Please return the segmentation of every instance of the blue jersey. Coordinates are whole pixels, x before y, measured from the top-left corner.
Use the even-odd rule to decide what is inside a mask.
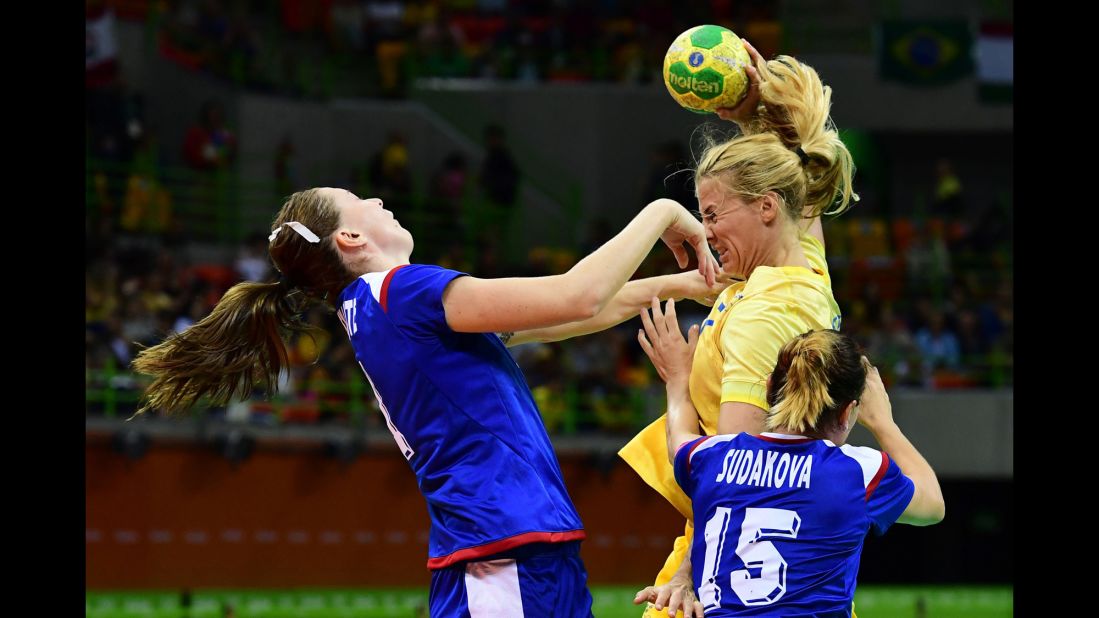
[[[584,539],[583,525],[566,491],[556,456],[522,372],[495,334],[453,332],[447,325],[442,302],[444,288],[461,273],[430,265],[406,265],[385,272],[365,274],[341,292],[338,315],[348,333],[357,358],[376,395],[390,432],[415,474],[431,519],[428,568],[441,569],[460,561],[480,558],[536,542],[560,542]]]
[[[685,444],[675,453],[674,470],[677,481],[693,502],[695,531],[691,557],[695,588],[708,618],[739,616],[850,616],[863,542],[869,529],[880,535],[903,513],[914,495],[914,485],[885,453],[866,447],[836,446],[831,441],[769,433],[755,435],[743,434],[707,436]]]

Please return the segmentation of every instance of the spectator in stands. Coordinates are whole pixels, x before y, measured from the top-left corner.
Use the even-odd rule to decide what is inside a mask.
[[[646,68],[646,51],[643,42],[633,33],[628,33],[621,37],[615,46],[612,57],[613,69],[612,78],[623,83],[643,83],[648,76]]]
[[[424,21],[419,27],[416,37],[418,59],[421,64],[420,70],[423,75],[430,77],[471,77],[472,61],[465,52],[467,42],[462,27],[451,18],[450,11],[444,6],[439,6],[431,18]]]
[[[274,163],[274,177],[277,193],[281,198],[293,192],[298,181],[293,161],[296,151],[291,135],[284,135],[277,148]]]
[[[423,59],[422,74],[428,77],[447,78],[463,78],[470,77],[472,73],[472,63],[461,47],[461,42],[447,29],[443,29],[435,40],[423,43],[422,47]]]
[[[198,4],[197,29],[200,35],[212,42],[221,42],[228,34],[230,21],[229,16],[221,0],[201,0]]]
[[[991,252],[997,251],[1009,253],[1013,238],[1013,213],[1010,194],[1000,196],[988,205],[970,228],[971,232],[970,244],[974,252],[983,256]]]
[[[365,20],[365,7],[361,0],[335,0],[329,11],[329,26],[330,44],[338,51],[362,52],[365,48],[364,24]]]
[[[201,105],[197,123],[191,126],[186,135],[184,145],[184,157],[189,167],[197,171],[207,172],[227,169],[235,160],[237,149],[236,136],[226,125],[224,108],[220,102],[213,100],[208,100]]]
[[[943,290],[951,272],[951,263],[950,256],[941,231],[934,229],[929,225],[922,225],[916,232],[904,256],[904,260],[908,273],[908,288],[911,293],[925,293],[932,290]]]
[[[531,83],[539,81],[543,78],[543,70],[538,57],[538,49],[534,43],[534,36],[528,32],[522,32],[519,37],[518,57],[516,61],[515,78],[517,82]]]
[[[113,11],[105,0],[86,0],[86,89],[91,92],[116,85],[119,78],[118,44],[115,32],[115,21]]]
[[[158,143],[152,131],[144,131],[127,182],[119,223],[122,229],[132,233],[142,232],[154,235],[162,235],[171,231],[175,226],[172,197],[160,180]]]
[[[124,321],[130,317],[123,313],[123,316],[113,316],[107,320],[105,338],[112,353],[114,362],[120,367],[127,367],[133,357],[134,351],[126,332],[134,332],[134,326],[129,325]]]
[[[144,278],[144,282],[138,295],[143,309],[146,313],[155,314],[171,310],[175,302],[174,299],[178,296],[178,292],[160,272],[153,271]]]
[[[1013,287],[1010,279],[1005,278],[999,282],[995,291],[981,306],[979,310],[982,336],[984,340],[990,348],[1001,350],[1009,353],[1013,346]]]
[[[370,175],[375,194],[397,213],[405,210],[411,202],[412,178],[409,163],[409,153],[406,135],[399,131],[390,131],[386,142],[371,162]]]
[[[186,312],[180,313],[176,318],[171,328],[171,332],[179,333],[185,330],[202,318],[209,312],[210,308],[204,301],[201,295],[195,295],[190,302],[186,303]]]
[[[960,363],[960,348],[958,340],[954,333],[945,328],[945,317],[940,309],[932,309],[928,316],[926,325],[918,330],[915,337],[915,342],[921,353],[926,377],[938,369],[944,369],[956,370]]]
[[[430,190],[430,198],[433,205],[431,214],[435,220],[451,225],[459,239],[464,240],[467,236],[466,213],[462,210],[469,178],[467,160],[464,154],[454,150],[445,159],[432,176]]]
[[[229,17],[222,2],[218,0],[201,0],[198,4],[196,31],[202,41],[202,47],[204,59],[204,69],[218,75],[228,75],[228,56],[226,48],[226,43],[229,31]]]
[[[270,267],[266,252],[267,245],[266,238],[263,234],[254,234],[240,249],[239,253],[234,265],[236,274],[244,281],[262,282],[268,279],[270,272]]]
[[[373,49],[373,57],[376,58],[381,97],[399,96],[403,94],[405,75],[401,68],[408,50],[408,33],[404,22],[405,8],[404,3],[398,0],[367,0],[366,5],[366,32],[368,43]]]
[[[936,178],[933,213],[938,216],[953,218],[959,217],[964,212],[963,190],[962,185],[954,170],[953,166],[949,159],[943,158],[937,161],[935,172]]]
[[[973,309],[967,307],[958,311],[955,316],[957,336],[961,361],[963,366],[969,362],[976,361],[978,356],[985,353],[987,349],[981,339],[977,314]]]
[[[228,74],[236,82],[259,87],[263,82],[259,60],[263,50],[262,40],[244,3],[238,3],[232,8],[224,38],[223,47],[228,63]]]
[[[491,124],[486,127],[484,132],[486,147],[486,153],[481,168],[479,181],[491,212],[484,217],[488,221],[482,221],[478,227],[485,230],[488,235],[497,237],[509,230],[512,216],[516,207],[520,182],[520,171],[505,141],[505,132],[501,125]]]

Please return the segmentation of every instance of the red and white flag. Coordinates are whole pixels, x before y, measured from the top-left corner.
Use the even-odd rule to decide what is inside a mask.
[[[976,47],[976,56],[977,74],[981,99],[990,102],[1011,102],[1013,97],[1013,24],[1009,22],[986,22],[981,25]]]

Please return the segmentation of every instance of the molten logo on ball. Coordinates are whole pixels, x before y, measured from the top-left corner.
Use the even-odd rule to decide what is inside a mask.
[[[702,99],[709,100],[719,96],[724,91],[724,79],[720,74],[711,69],[704,69],[696,73],[681,63],[674,63],[668,70],[667,79],[669,86],[677,93],[681,95],[690,92]]]
[[[704,25],[692,28],[679,35],[672,43],[665,56],[663,70],[666,87],[673,98],[683,107],[696,113],[709,113],[720,107],[735,107],[747,93],[749,82],[745,68],[751,60],[741,40],[731,31],[724,27],[713,25]]]

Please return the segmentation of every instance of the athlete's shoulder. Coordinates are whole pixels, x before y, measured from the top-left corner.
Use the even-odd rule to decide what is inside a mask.
[[[829,449],[829,453],[835,457],[837,461],[850,467],[852,471],[856,470],[861,474],[863,487],[869,488],[882,478],[890,463],[888,456],[882,451],[869,447],[846,444],[838,446],[827,440],[823,440]]]
[[[723,451],[728,448],[730,444],[735,444],[736,439],[743,434],[717,434],[719,435],[703,436],[692,442],[683,446],[689,448],[687,455],[690,460],[712,449],[715,451]]]
[[[359,278],[369,290],[372,297],[388,312],[392,305],[421,304],[425,303],[437,304],[448,284],[454,279],[465,274],[457,271],[430,264],[409,264],[398,266],[386,271],[365,274]],[[365,289],[359,288],[359,295],[365,295]]]
[[[392,283],[403,288],[410,288],[427,287],[432,288],[445,285],[455,278],[466,275],[466,273],[431,264],[409,264],[396,267],[389,272],[392,276]]]

